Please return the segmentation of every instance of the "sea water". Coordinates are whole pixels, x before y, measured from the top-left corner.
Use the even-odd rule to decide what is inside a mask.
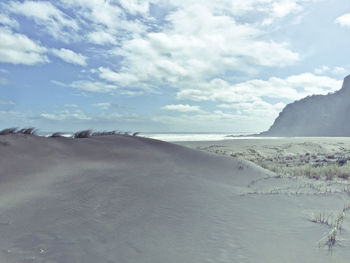
[[[189,141],[217,141],[230,139],[249,138],[244,136],[246,136],[253,133],[243,132],[236,133],[238,132],[228,133],[187,133],[183,132],[173,133],[163,133],[156,132],[152,133],[140,133],[139,136],[170,142]]]
[[[137,136],[155,139],[169,142],[192,141],[215,141],[226,140],[249,139],[274,139],[279,137],[254,137],[250,135],[255,133],[253,132],[233,132],[219,133],[221,132],[213,133],[209,133],[203,132],[199,133],[179,132],[140,132]],[[50,136],[53,132],[39,132],[38,134],[46,137]],[[64,132],[61,136],[68,137],[72,137],[74,133],[72,132]]]

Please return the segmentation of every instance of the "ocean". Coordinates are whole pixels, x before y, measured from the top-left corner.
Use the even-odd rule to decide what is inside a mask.
[[[215,141],[226,140],[249,139],[262,139],[266,137],[252,137],[247,135],[253,134],[253,132],[243,132],[221,133],[209,133],[203,132],[199,133],[179,132],[140,132],[137,136],[155,139],[169,142],[192,141]],[[39,132],[39,135],[44,136],[50,136],[53,132]],[[73,132],[66,132],[61,135],[69,137],[73,136]],[[273,139],[273,137],[268,137],[266,138]]]
[[[180,132],[176,133],[163,133],[155,132],[153,133],[140,133],[139,136],[170,142],[189,141],[216,141],[232,139],[238,139],[249,138],[244,136],[244,135],[248,135],[253,133],[244,132],[236,133],[195,133]],[[241,136],[239,137],[232,137],[234,136]],[[248,137],[251,138],[253,137]]]

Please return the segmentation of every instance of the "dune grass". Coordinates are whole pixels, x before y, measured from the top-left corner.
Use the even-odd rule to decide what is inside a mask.
[[[330,228],[329,232],[320,240],[318,242],[318,247],[327,246],[329,250],[332,250],[337,243],[341,240],[339,236],[341,233],[343,227],[343,223],[346,215],[350,210],[350,204],[345,204],[342,210],[338,212],[332,212],[327,214],[324,212],[317,214],[313,214],[308,218],[311,222],[324,225]]]
[[[257,164],[265,169],[272,171],[278,175],[285,176],[306,176],[307,178],[319,180],[321,179],[328,180],[332,180],[337,178],[344,179],[350,179],[350,164],[341,165],[335,164],[329,164],[322,166],[318,166],[316,167],[310,164],[300,166],[292,167],[288,167],[280,165],[270,162],[260,160],[255,163]]]
[[[85,138],[101,136],[110,136],[117,135],[132,136],[136,136],[140,133],[139,132],[135,132],[131,134],[131,132],[123,132],[114,130],[110,131],[94,132],[92,130],[88,129],[89,130],[84,130],[74,133],[73,138]]]
[[[0,135],[20,134],[27,135],[37,135],[37,131],[34,127],[30,127],[28,128],[24,128],[20,129],[16,128],[7,128],[0,131]]]
[[[63,134],[64,133],[59,132],[55,132],[51,134],[50,137],[53,138],[59,138],[64,137]]]
[[[0,131],[0,135],[3,135],[16,134],[17,128],[7,128],[5,129],[4,129]]]
[[[79,131],[73,134],[73,138],[88,138],[92,136],[92,131],[90,130],[81,130],[83,131]]]
[[[18,134],[33,135],[37,135],[37,131],[34,127],[30,127],[28,128],[24,128],[19,130],[18,129],[16,133]]]
[[[86,129],[88,130],[83,130],[75,132],[72,137],[73,138],[86,138],[98,136],[106,136],[119,135],[134,136],[138,136],[140,132],[133,132],[135,133],[127,132],[123,132],[115,130],[109,131],[104,131],[100,132],[98,131],[94,132],[90,129]],[[8,128],[1,130],[0,131],[0,135],[13,135],[17,134],[28,135],[37,135],[37,129],[33,127],[23,128],[21,129],[13,127],[12,128]],[[47,137],[55,138],[64,137],[62,132],[54,132],[54,133]]]

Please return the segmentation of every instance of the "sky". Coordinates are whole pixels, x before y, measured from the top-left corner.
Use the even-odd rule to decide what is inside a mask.
[[[153,132],[259,132],[268,129],[285,105],[301,98],[315,94],[328,94],[341,88],[343,78],[350,73],[350,2],[346,0],[146,0],[98,0],[12,1],[0,0],[0,128],[15,127],[35,127],[43,131],[72,131],[84,129]]]

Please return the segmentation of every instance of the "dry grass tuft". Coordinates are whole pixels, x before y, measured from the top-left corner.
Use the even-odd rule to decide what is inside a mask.
[[[58,138],[65,137],[62,135],[64,134],[60,132],[56,132],[50,135],[52,136],[49,137],[54,138]]]
[[[0,131],[0,135],[4,135],[15,134],[17,132],[17,128],[8,128],[4,129]]]
[[[310,221],[315,223],[324,224],[331,228],[331,229],[326,236],[322,238],[319,242],[319,244],[320,248],[322,245],[328,246],[328,250],[332,250],[335,245],[339,242],[339,233],[341,233],[345,216],[346,216],[346,213],[350,211],[350,204],[345,204],[343,210],[336,215],[335,214],[331,214],[327,216],[323,213],[322,213],[315,217],[310,219]]]
[[[88,138],[92,136],[92,131],[90,130],[81,130],[83,131],[79,131],[75,133],[74,132],[73,138]]]
[[[98,132],[94,132],[90,135],[93,136],[104,136],[117,135],[118,133],[118,132],[114,130],[115,131],[108,131]]]
[[[17,134],[32,135],[36,135],[36,129],[33,127],[28,127],[30,128],[25,128],[21,129],[16,132]]]
[[[20,134],[27,135],[37,135],[36,132],[37,131],[34,127],[30,127],[28,128],[23,128],[18,130],[18,128],[7,128],[0,131],[0,135]]]

